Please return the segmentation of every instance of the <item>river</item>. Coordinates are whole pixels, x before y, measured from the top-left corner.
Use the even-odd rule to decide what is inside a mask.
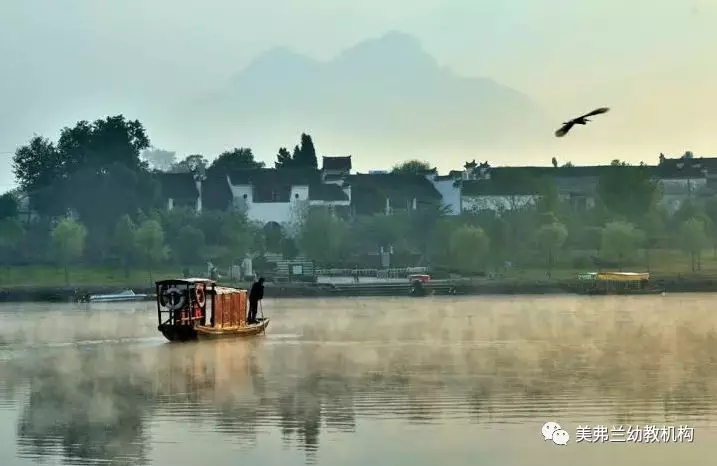
[[[607,297],[548,296],[530,297],[462,297],[267,300],[262,307],[272,321],[266,336],[251,340],[179,344],[167,344],[157,332],[154,303],[83,305],[17,304],[0,306],[0,464],[7,466],[41,464],[197,465],[439,465],[672,465],[709,465],[717,451],[717,416],[714,411],[717,388],[717,315],[713,307],[714,295],[688,294],[661,296]],[[558,422],[569,438],[565,446],[545,439],[541,429],[546,421]]]

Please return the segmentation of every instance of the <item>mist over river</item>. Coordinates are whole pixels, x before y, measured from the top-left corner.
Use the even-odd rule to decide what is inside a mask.
[[[265,300],[262,311],[272,319],[266,335],[255,339],[170,345],[158,332],[155,303],[101,304],[2,304],[0,313],[0,465],[66,464],[171,465],[412,465],[587,466],[622,465],[710,465],[717,451],[717,315],[712,294],[669,294],[665,296],[594,297],[574,296],[513,296]],[[545,421],[557,422],[570,436],[567,445],[558,445],[540,432]],[[670,430],[666,438],[618,440],[619,427],[633,431]]]

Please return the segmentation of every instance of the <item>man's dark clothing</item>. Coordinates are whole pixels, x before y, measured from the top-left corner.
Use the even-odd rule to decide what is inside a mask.
[[[252,324],[256,323],[256,318],[258,307],[258,301],[254,300],[250,300],[249,303],[249,311],[247,321],[248,324]]]
[[[261,279],[253,284],[249,293],[249,311],[247,321],[248,323],[252,324],[257,322],[256,317],[258,306],[259,301],[263,299],[264,289],[263,281]]]

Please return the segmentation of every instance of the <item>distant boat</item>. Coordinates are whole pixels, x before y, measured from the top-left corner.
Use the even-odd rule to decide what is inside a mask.
[[[570,289],[574,292],[579,294],[600,295],[617,295],[640,294],[658,294],[664,291],[660,288],[649,284],[650,274],[646,273],[622,272],[591,272],[578,274],[576,283],[570,285]]]
[[[98,302],[130,302],[143,301],[149,298],[149,294],[138,294],[131,290],[125,290],[115,294],[90,295],[88,299],[89,303]]]

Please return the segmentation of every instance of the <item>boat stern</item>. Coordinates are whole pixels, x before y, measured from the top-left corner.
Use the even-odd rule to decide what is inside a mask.
[[[197,331],[192,327],[187,326],[165,325],[159,325],[158,329],[164,336],[168,340],[172,342],[184,342],[197,340]]]

